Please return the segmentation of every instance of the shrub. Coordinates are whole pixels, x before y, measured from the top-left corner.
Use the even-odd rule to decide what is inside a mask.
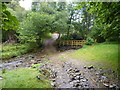
[[[89,37],[86,39],[86,44],[89,45],[91,45],[95,42],[93,38]]]

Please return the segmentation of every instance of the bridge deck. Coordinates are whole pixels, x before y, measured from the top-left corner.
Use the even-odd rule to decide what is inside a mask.
[[[70,46],[76,46],[85,45],[86,41],[87,40],[60,40],[59,42],[58,40],[58,45],[61,46],[69,45]]]

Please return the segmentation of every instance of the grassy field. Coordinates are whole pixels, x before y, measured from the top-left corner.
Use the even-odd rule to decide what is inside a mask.
[[[3,48],[0,50],[2,53],[2,58],[1,56],[2,60],[6,59],[10,59],[10,58],[18,56],[26,53],[33,50],[34,48],[35,47],[30,47],[30,45],[28,44],[10,44],[4,45],[5,44],[1,45],[0,44],[0,48]]]
[[[87,45],[80,49],[75,52],[74,54],[70,55],[71,56],[74,58],[78,59],[82,60],[81,59],[86,61],[87,62],[100,62],[104,64],[106,64],[113,69],[119,68],[118,67],[118,44],[114,44],[112,43],[110,44],[104,43],[100,44],[99,44],[91,46],[87,46]]]
[[[38,70],[34,69],[25,68],[21,68],[16,70],[7,71],[1,75],[0,76],[4,77],[2,78],[4,79],[0,80],[0,88],[53,88],[50,86],[50,82],[47,80],[48,79],[44,77]],[[39,76],[43,78],[41,79],[39,79],[35,76],[39,75]]]

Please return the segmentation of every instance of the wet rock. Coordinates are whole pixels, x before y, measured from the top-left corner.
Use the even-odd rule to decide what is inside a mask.
[[[86,66],[82,67],[86,69],[87,67]]]
[[[73,84],[77,83],[79,81],[77,80],[73,80]]]
[[[72,71],[72,68],[66,70],[67,72]]]
[[[72,86],[77,87],[79,86],[79,83],[76,83]]]
[[[88,80],[84,78],[85,79],[81,79],[80,81],[85,82]]]
[[[78,80],[80,79],[80,76],[76,76],[75,79]]]
[[[70,76],[70,80],[72,81],[75,80],[74,76]]]
[[[2,66],[4,65],[0,64],[0,68],[4,67]]]
[[[98,70],[103,71],[103,69],[101,68]]]
[[[36,58],[33,56],[31,56],[31,58]]]
[[[76,80],[77,83],[80,83],[80,80]]]
[[[99,73],[94,73],[97,75],[99,75]]]
[[[0,80],[4,79],[2,78],[4,77],[0,76]]]
[[[93,68],[92,64],[91,66],[88,66],[88,69],[92,69]]]
[[[74,70],[76,74],[78,72],[80,71],[77,69]]]
[[[55,82],[51,82],[51,86],[55,87],[55,85],[56,87]]]
[[[68,74],[73,76],[74,74],[75,73],[70,73]]]
[[[109,84],[108,83],[104,83],[102,84],[106,87],[109,87]]]
[[[84,79],[85,78],[81,76],[80,79]]]
[[[101,80],[102,79],[104,80],[108,78],[104,76],[101,76]]]
[[[117,86],[113,84],[114,85],[109,85],[109,88],[115,88]]]
[[[73,76],[76,77],[78,75],[74,74]]]
[[[82,74],[80,73],[74,73],[78,76],[80,76]]]
[[[19,65],[16,65],[17,68]]]
[[[49,76],[52,78],[56,78],[57,76],[57,74],[55,73],[53,73]]]
[[[18,62],[23,63],[23,61],[21,60]]]
[[[38,75],[35,77],[40,80],[41,79],[43,78]]]

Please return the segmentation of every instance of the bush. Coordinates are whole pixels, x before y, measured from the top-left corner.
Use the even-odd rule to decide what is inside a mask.
[[[91,45],[95,42],[93,38],[89,37],[86,39],[86,44],[89,45]]]

